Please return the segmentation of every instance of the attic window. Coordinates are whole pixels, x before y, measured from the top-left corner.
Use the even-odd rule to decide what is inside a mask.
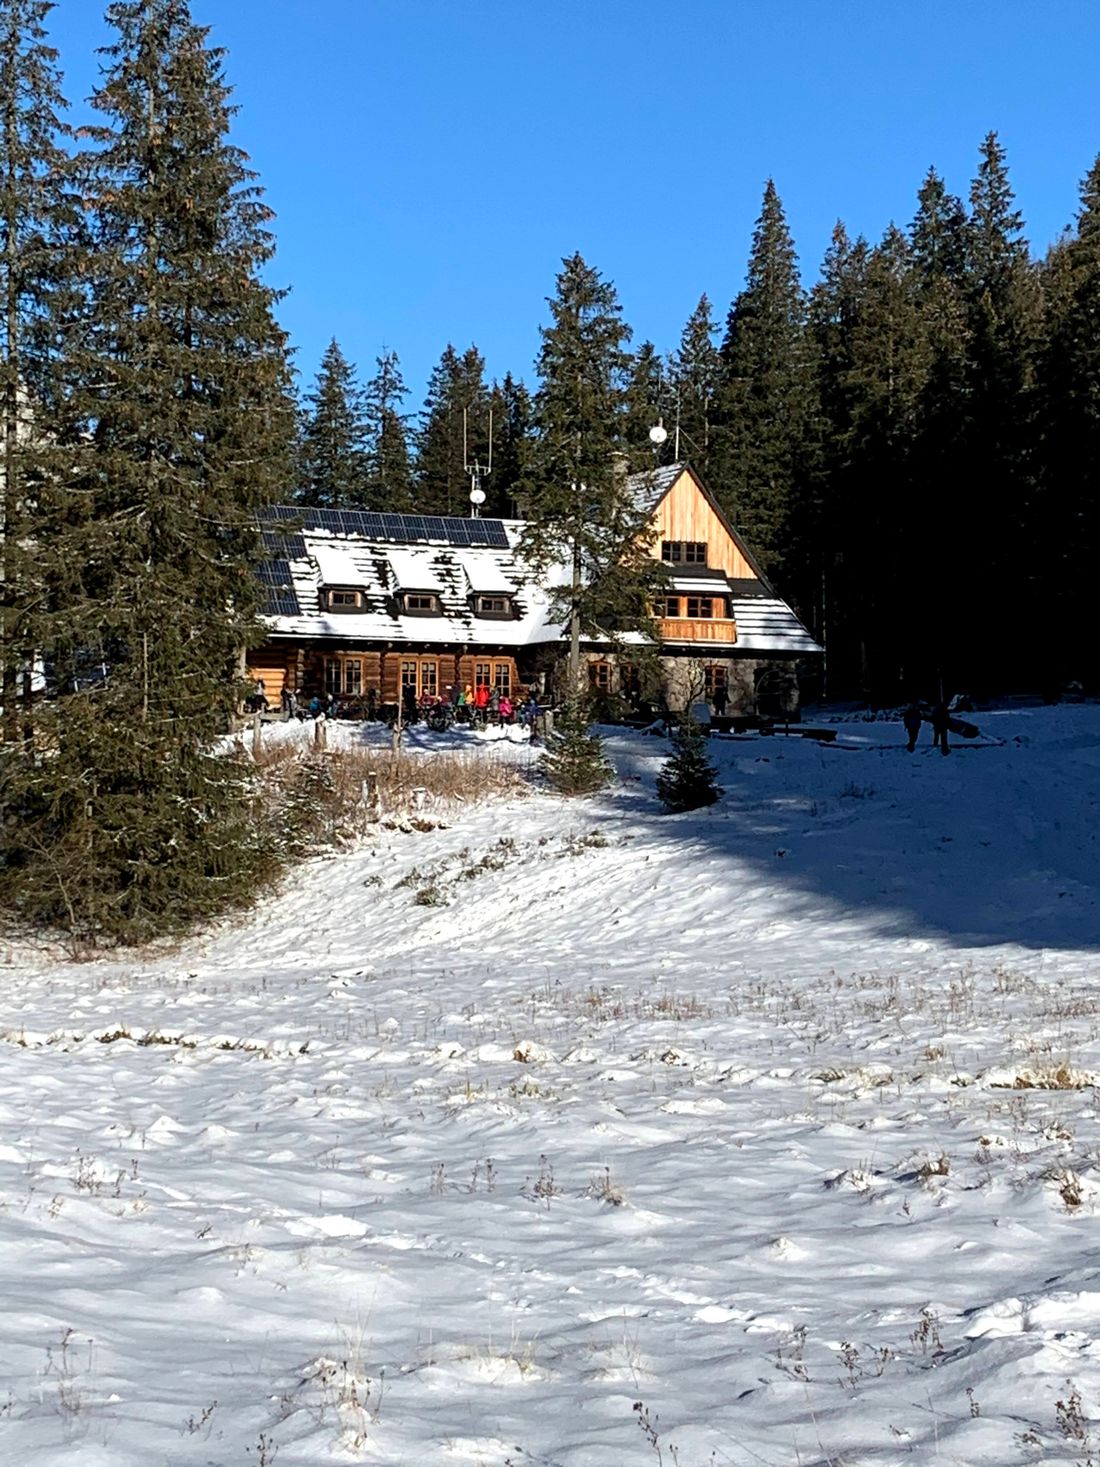
[[[339,590],[335,589],[328,592],[328,605],[330,609],[358,609],[361,604],[361,592],[354,590],[343,589]]]
[[[432,614],[437,611],[437,598],[434,594],[420,593],[406,593],[404,597],[404,610],[409,613]]]
[[[480,616],[506,616],[510,614],[511,608],[511,598],[503,595],[478,595],[476,599],[476,613]]]
[[[662,546],[662,560],[667,563],[674,564],[686,564],[707,565],[707,542],[679,542],[663,541]]]

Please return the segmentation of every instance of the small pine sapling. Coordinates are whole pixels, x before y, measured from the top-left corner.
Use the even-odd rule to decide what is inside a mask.
[[[567,704],[556,717],[554,732],[548,736],[545,751],[540,760],[540,768],[555,789],[564,794],[577,795],[593,793],[605,787],[611,779],[613,771],[605,756],[601,738],[590,726],[585,707],[579,699]]]
[[[669,812],[682,812],[711,805],[720,798],[716,770],[707,757],[702,728],[689,716],[685,716],[672,733],[673,753],[659,772],[656,783],[658,797]]]

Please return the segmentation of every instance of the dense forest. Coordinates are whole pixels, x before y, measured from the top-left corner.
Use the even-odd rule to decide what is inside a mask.
[[[837,224],[817,281],[806,289],[778,191],[769,180],[749,250],[745,283],[721,321],[704,293],[673,349],[663,356],[649,340],[605,360],[614,387],[607,432],[635,470],[655,461],[647,430],[660,418],[670,431],[660,458],[689,460],[752,546],[775,584],[826,646],[825,692],[885,700],[948,690],[1044,689],[1097,678],[1087,598],[1100,521],[1095,485],[1100,441],[1100,160],[1084,178],[1076,223],[1042,260],[1032,259],[999,137],[992,132],[982,141],[967,199],[954,195],[933,168],[915,190],[912,220],[872,243]],[[531,465],[538,460],[541,377],[530,395],[517,375],[488,383],[478,348],[445,347],[419,415],[409,413],[395,355],[384,356],[364,389],[334,340],[303,406],[298,496],[307,503],[463,513],[466,500],[465,458],[486,461],[491,412],[494,462],[487,512],[524,514]],[[559,278],[557,302],[568,285],[572,260]]]
[[[269,274],[273,220],[247,159],[230,141],[234,111],[222,54],[182,0],[111,0],[93,125],[70,129],[58,56],[46,32],[51,0],[0,0],[0,912],[30,924],[140,940],[245,900],[278,864],[278,838],[258,820],[250,768],[214,750],[241,703],[243,651],[262,640],[262,509],[278,501],[462,515],[468,506],[468,463],[491,464],[485,513],[525,516],[534,552],[572,556],[575,578],[567,608],[574,666],[583,627],[646,624],[655,562],[638,547],[642,522],[620,472],[687,458],[828,651],[817,677],[826,694],[888,700],[947,692],[1095,684],[1088,584],[1097,549],[1100,418],[1100,160],[1085,177],[1075,225],[1042,260],[1032,259],[997,135],[985,137],[965,201],[931,170],[916,191],[912,221],[872,243],[837,226],[818,281],[806,290],[777,189],[767,183],[742,287],[721,323],[704,294],[668,354],[632,337],[612,283],[576,253],[566,257],[549,300],[530,389],[518,374],[489,382],[480,350],[447,345],[414,415],[396,352],[383,352],[365,383],[333,339],[312,385],[298,392]],[[648,437],[658,419],[670,430],[662,446]]]

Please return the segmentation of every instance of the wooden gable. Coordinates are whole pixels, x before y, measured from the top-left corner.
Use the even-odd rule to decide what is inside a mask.
[[[721,570],[733,580],[760,580],[759,574],[733,532],[693,472],[685,466],[658,504],[650,523],[654,530],[650,554],[661,559],[663,541],[704,543],[707,547],[707,568]]]

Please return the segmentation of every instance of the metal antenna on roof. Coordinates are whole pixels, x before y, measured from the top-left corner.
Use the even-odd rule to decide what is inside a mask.
[[[471,518],[479,518],[480,508],[484,503],[487,496],[481,487],[481,479],[492,471],[493,413],[489,411],[488,461],[484,467],[476,459],[471,463],[468,456],[468,410],[463,408],[463,432],[464,470],[471,480],[471,487],[469,497],[471,508]]]

